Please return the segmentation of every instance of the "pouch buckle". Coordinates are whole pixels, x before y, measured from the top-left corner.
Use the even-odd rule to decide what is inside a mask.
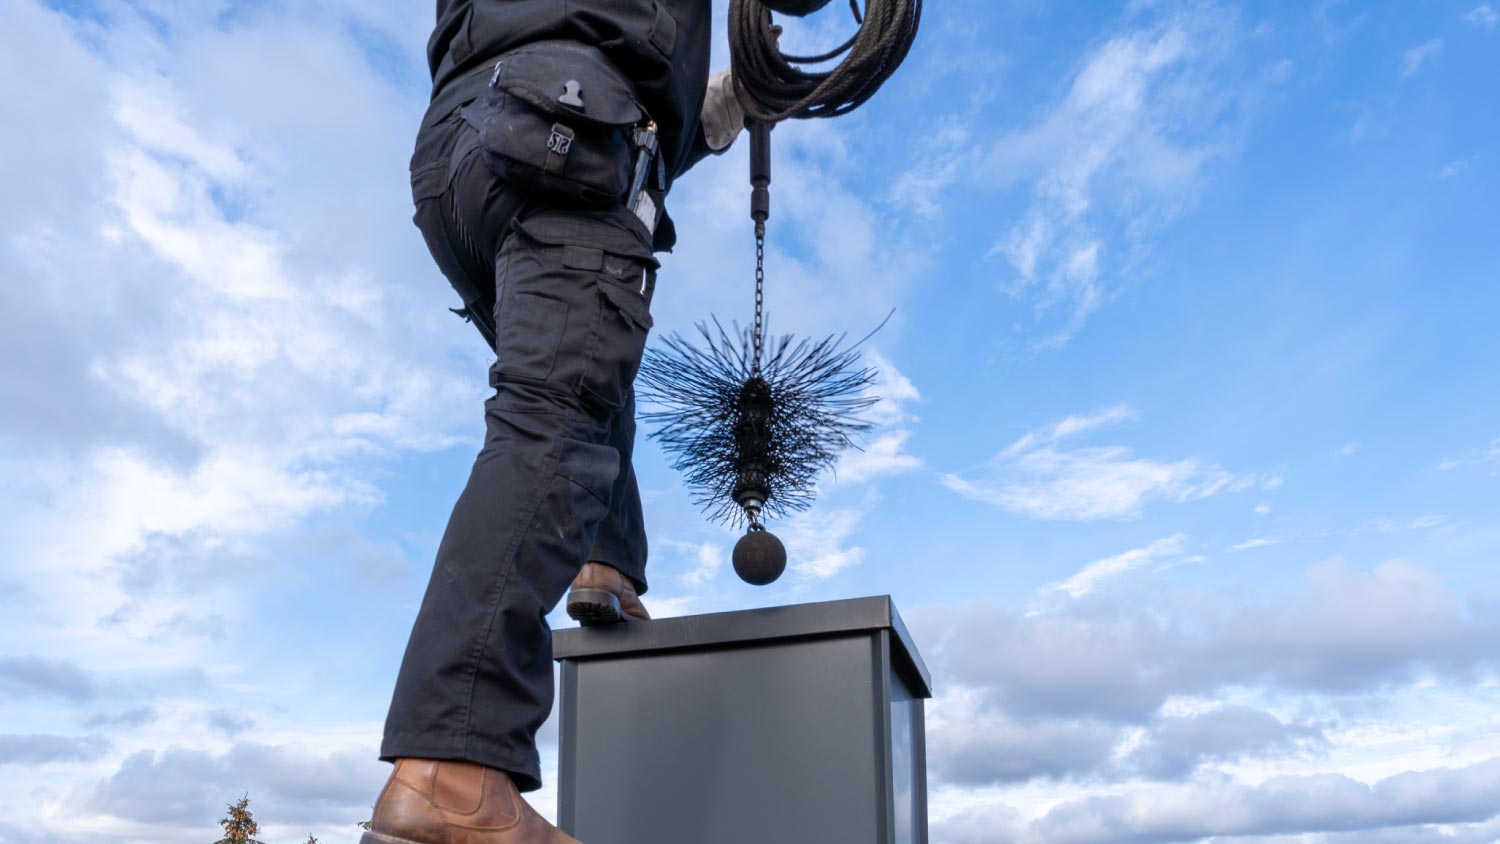
[[[558,155],[566,156],[570,151],[575,135],[571,129],[561,124],[554,124],[547,144],[549,151]]]

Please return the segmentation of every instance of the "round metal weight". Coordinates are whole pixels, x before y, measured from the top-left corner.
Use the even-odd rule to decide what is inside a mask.
[[[763,530],[752,530],[737,542],[732,555],[733,567],[740,578],[751,585],[764,586],[776,581],[784,572],[787,561],[787,553],[783,544],[775,535]]]
[[[762,5],[778,13],[801,17],[817,11],[826,5],[831,0],[760,0]]]

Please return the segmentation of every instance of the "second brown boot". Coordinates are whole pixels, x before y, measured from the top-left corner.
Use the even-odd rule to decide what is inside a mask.
[[[650,616],[642,603],[631,581],[616,569],[604,563],[590,562],[585,564],[573,583],[567,598],[567,610],[570,617],[585,625],[614,623],[631,619],[649,620]]]
[[[581,843],[542,818],[522,797],[507,773],[469,762],[416,759],[399,759],[374,809],[370,830],[363,835],[360,844],[577,844]]]

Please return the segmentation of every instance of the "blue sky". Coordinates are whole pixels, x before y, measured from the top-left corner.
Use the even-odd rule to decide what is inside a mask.
[[[726,563],[735,535],[703,520],[652,442],[636,451],[652,543],[650,608],[660,616],[877,594],[894,596],[935,674],[929,766],[934,844],[1088,844],[1113,841],[1314,844],[1500,841],[1500,396],[1497,271],[1500,267],[1500,5],[1491,2],[1071,4],[936,0],[904,70],[854,116],[779,129],[767,293],[774,330],[862,335],[894,307],[897,315],[869,344],[885,397],[866,451],[847,456],[809,513],[773,526],[791,545],[792,571],[770,589],[739,584]],[[0,231],[0,701],[0,842],[189,842],[210,840],[225,803],[248,791],[269,842],[353,841],[385,772],[374,756],[393,678],[446,515],[478,446],[487,350],[444,309],[455,303],[411,223],[404,169],[425,96],[426,3],[0,2],[7,24],[0,49]],[[664,263],[655,306],[658,333],[749,315],[752,260],[742,145],[688,174],[670,198],[681,241]],[[793,46],[833,44],[849,23],[834,10],[788,31]]]

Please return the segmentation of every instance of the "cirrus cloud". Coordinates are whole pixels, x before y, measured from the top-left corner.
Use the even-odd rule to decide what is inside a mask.
[[[991,458],[981,470],[968,477],[958,474],[943,474],[940,482],[954,493],[1016,514],[1039,519],[1073,521],[1138,518],[1148,504],[1158,501],[1182,503],[1255,488],[1274,489],[1282,482],[1274,475],[1232,473],[1196,457],[1166,461],[1137,455],[1125,446],[1097,446],[1063,447],[1065,441],[1089,431],[1137,418],[1133,410],[1119,405],[1090,415],[1071,416],[1025,435]]]

